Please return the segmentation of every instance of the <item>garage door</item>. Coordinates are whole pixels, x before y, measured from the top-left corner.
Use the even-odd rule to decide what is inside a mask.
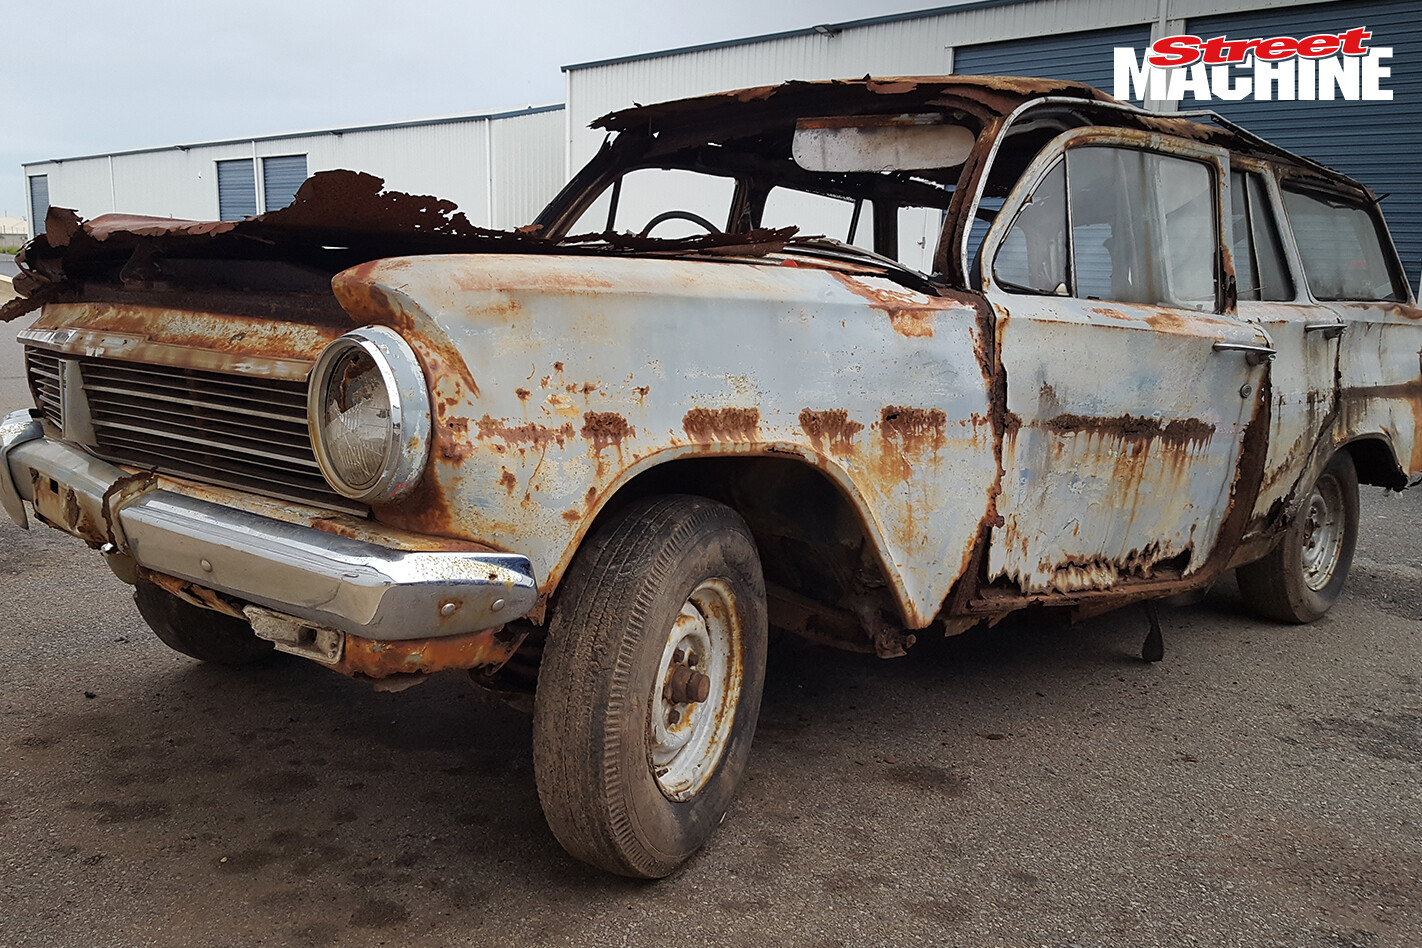
[[[1415,290],[1422,267],[1422,183],[1418,174],[1418,157],[1422,152],[1422,123],[1417,116],[1422,94],[1422,5],[1413,0],[1384,0],[1380,2],[1339,2],[1188,20],[1188,33],[1207,38],[1223,35],[1233,39],[1337,33],[1362,25],[1373,31],[1372,45],[1393,47],[1394,56],[1382,62],[1392,73],[1380,83],[1394,92],[1392,101],[1215,101],[1198,105],[1211,108],[1268,140],[1348,174],[1371,187],[1379,196],[1388,195],[1381,205]],[[1187,109],[1195,105],[1189,98],[1181,106]]]
[[[954,72],[966,75],[1013,75],[1074,80],[1089,84],[1110,93],[1114,82],[1113,49],[1120,46],[1141,50],[1150,44],[1150,25],[1141,25],[959,47],[954,50]]]

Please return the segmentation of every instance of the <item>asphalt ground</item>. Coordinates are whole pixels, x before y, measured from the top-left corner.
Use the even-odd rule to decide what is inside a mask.
[[[1166,661],[1148,666],[1137,658],[1146,623],[1139,606],[1071,627],[1046,614],[1026,615],[955,639],[922,642],[904,659],[886,661],[783,642],[774,653],[750,770],[734,807],[708,846],[673,878],[649,885],[603,876],[566,858],[543,823],[532,778],[529,717],[486,700],[453,673],[401,694],[384,694],[296,658],[241,672],[205,666],[170,651],[145,629],[124,586],[82,545],[52,530],[0,524],[0,946],[352,945],[620,945],[1305,946],[1315,948],[1422,945],[1422,490],[1395,496],[1367,489],[1358,557],[1342,601],[1318,624],[1287,628],[1244,617],[1233,583],[1222,583],[1202,605],[1164,610]]]

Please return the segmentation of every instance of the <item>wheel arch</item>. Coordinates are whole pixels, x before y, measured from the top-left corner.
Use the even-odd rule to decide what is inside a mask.
[[[1390,440],[1381,434],[1371,434],[1357,437],[1338,446],[1337,450],[1346,450],[1351,456],[1357,472],[1359,483],[1399,490],[1407,486],[1408,479]]]
[[[683,447],[664,450],[632,466],[597,499],[596,509],[549,577],[548,599],[555,598],[568,567],[588,536],[630,503],[647,496],[666,493],[684,493],[710,497],[732,508],[746,521],[762,555],[767,582],[838,609],[847,610],[843,595],[862,585],[888,593],[894,614],[907,625],[909,596],[900,571],[892,559],[881,528],[868,503],[844,470],[832,461],[790,445],[756,445],[752,450],[709,453]],[[871,564],[877,577],[858,577],[861,568]]]

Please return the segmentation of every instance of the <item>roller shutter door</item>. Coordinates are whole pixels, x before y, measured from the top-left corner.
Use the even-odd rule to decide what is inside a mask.
[[[1113,49],[1119,46],[1131,47],[1139,52],[1150,44],[1150,24],[1131,26],[959,47],[954,50],[954,73],[969,75],[1012,75],[1072,80],[1086,83],[1110,93],[1114,82]]]
[[[307,155],[294,155],[263,158],[263,181],[264,209],[269,212],[283,208],[291,204],[297,191],[307,176]]]
[[[47,175],[37,175],[29,177],[31,219],[35,236],[44,233],[47,214],[50,205],[47,179]]]
[[[238,220],[257,214],[254,165],[252,159],[217,161],[217,169],[219,208],[219,219],[225,221]]]
[[[1392,101],[1239,101],[1181,102],[1181,108],[1208,107],[1276,144],[1334,168],[1370,186],[1379,196],[1388,195],[1381,205],[1414,290],[1422,267],[1422,182],[1419,178],[1419,156],[1422,150],[1422,26],[1422,5],[1415,0],[1384,0],[1380,2],[1339,2],[1188,20],[1187,33],[1207,38],[1223,35],[1233,39],[1337,33],[1362,25],[1372,30],[1371,45],[1393,47],[1393,57],[1382,62],[1391,72],[1381,86],[1394,92]],[[1232,75],[1249,75],[1237,68]]]

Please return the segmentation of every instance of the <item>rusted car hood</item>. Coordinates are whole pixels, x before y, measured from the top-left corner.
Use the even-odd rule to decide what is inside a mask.
[[[199,260],[279,261],[305,268],[312,278],[305,290],[327,291],[331,275],[374,259],[435,253],[594,253],[647,252],[755,256],[780,250],[795,231],[794,227],[737,234],[710,234],[675,240],[608,234],[577,235],[554,240],[541,237],[537,224],[511,231],[488,229],[472,224],[452,201],[384,189],[381,177],[345,170],[316,173],[303,184],[290,207],[239,221],[192,221],[111,213],[85,222],[71,209],[50,207],[45,231],[16,255],[22,272],[13,281],[20,297],[0,307],[0,322],[12,320],[49,302],[81,300],[87,283],[117,284],[128,290],[202,288],[204,283],[164,263],[170,259]],[[255,289],[293,289],[283,285],[251,287]]]

